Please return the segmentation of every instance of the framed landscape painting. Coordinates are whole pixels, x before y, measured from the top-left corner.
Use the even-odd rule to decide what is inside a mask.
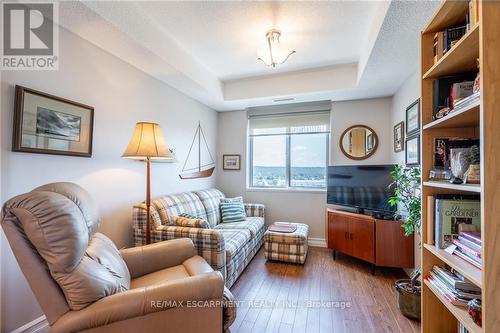
[[[92,153],[93,118],[94,111],[93,107],[20,86],[16,86],[13,140],[13,151],[20,152],[39,153],[91,157]]]
[[[406,151],[405,162],[406,166],[416,166],[420,165],[420,137],[418,134],[417,136],[410,138],[409,137],[406,141]]]
[[[420,99],[418,99],[406,108],[406,136],[410,136],[419,132],[420,128]]]
[[[240,170],[241,168],[241,155],[234,154],[230,155],[229,154],[225,154],[224,156],[223,154],[223,170]]]

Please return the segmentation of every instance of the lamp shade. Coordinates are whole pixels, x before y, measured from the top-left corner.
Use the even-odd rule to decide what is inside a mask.
[[[122,156],[123,158],[138,159],[142,160],[147,158],[154,159],[172,160],[175,158],[166,144],[159,124],[148,122],[137,122],[133,135],[125,151]]]

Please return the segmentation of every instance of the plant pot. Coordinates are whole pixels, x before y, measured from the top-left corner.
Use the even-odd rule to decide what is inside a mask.
[[[402,280],[398,280],[395,282],[395,286],[397,293],[397,298],[398,306],[402,314],[407,317],[414,319],[421,320],[421,288],[420,284],[417,280],[413,288],[412,287],[412,283],[410,279],[404,279]]]

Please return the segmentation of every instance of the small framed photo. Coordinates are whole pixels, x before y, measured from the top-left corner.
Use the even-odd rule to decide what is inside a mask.
[[[223,157],[223,170],[240,170],[241,168],[241,155],[233,154],[224,154]]]
[[[410,136],[420,131],[420,99],[418,99],[406,108],[406,136]]]
[[[400,152],[404,150],[404,121],[401,122],[394,126],[394,152]]]
[[[420,137],[419,135],[406,139],[406,151],[405,160],[406,166],[416,166],[420,165]]]
[[[92,153],[93,121],[94,108],[86,105],[51,95],[20,86],[16,86],[13,139],[12,150],[16,152],[22,152],[91,157]]]

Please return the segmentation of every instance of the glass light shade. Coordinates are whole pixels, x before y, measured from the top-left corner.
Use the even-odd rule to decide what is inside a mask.
[[[133,135],[125,151],[122,156],[124,158],[143,160],[147,158],[161,160],[174,160],[175,158],[171,151],[165,142],[160,126],[156,123],[144,122],[137,122]]]

